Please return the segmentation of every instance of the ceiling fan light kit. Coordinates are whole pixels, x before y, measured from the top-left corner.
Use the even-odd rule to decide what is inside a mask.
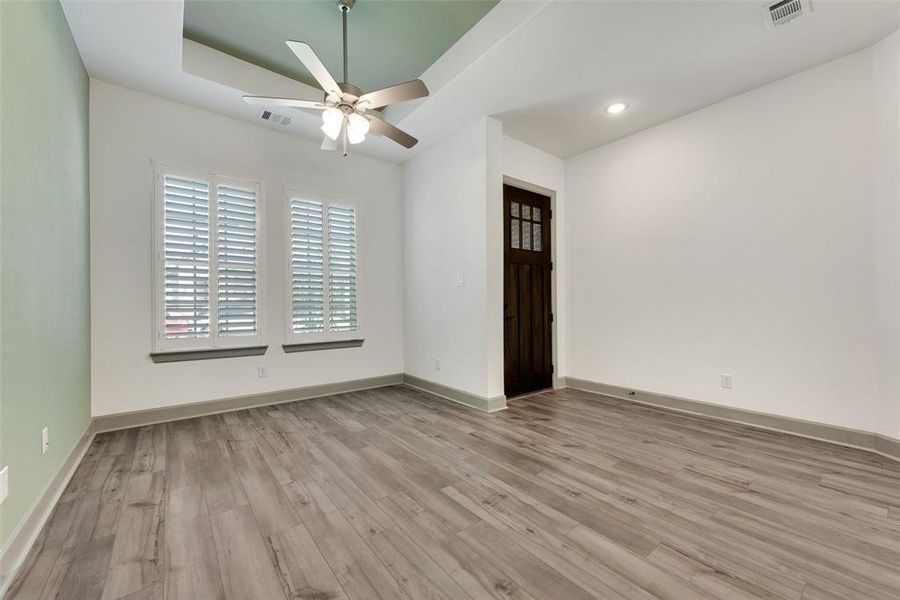
[[[367,112],[391,104],[428,96],[428,90],[424,83],[418,79],[367,93],[347,81],[347,17],[356,0],[336,0],[342,15],[343,43],[343,82],[337,83],[309,45],[303,42],[287,40],[286,44],[310,72],[324,92],[324,101],[256,96],[243,96],[244,101],[252,105],[279,106],[322,111],[323,150],[342,148],[342,156],[348,156],[347,145],[362,143],[370,131],[386,137],[408,148],[414,147],[418,140],[379,117]]]

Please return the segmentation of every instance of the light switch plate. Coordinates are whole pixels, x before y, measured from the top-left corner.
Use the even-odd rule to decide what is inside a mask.
[[[42,453],[45,455],[49,447],[49,432],[47,427],[44,427],[42,431]]]
[[[9,494],[9,467],[8,466],[0,470],[0,505],[5,501]]]

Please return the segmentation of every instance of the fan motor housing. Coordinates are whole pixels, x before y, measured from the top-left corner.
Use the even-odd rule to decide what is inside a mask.
[[[343,93],[354,97],[354,101],[363,95],[363,90],[349,83],[341,82],[337,84]],[[327,92],[325,95],[326,99],[328,98]]]

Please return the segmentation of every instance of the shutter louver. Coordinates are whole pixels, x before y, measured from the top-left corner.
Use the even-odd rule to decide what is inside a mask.
[[[194,179],[166,175],[163,182],[164,202],[164,334],[167,339],[209,337],[209,187],[206,182]]]
[[[292,198],[290,203],[291,231],[291,273],[292,331],[296,333],[324,332],[324,289],[323,266],[323,204],[315,201]]]
[[[329,205],[328,210],[328,230],[329,330],[337,332],[352,331],[357,330],[357,272],[356,249],[356,222],[354,209]]]
[[[258,331],[257,195],[255,190],[233,185],[219,184],[217,188],[217,237],[216,241],[217,257],[217,333],[222,336],[255,336]]]

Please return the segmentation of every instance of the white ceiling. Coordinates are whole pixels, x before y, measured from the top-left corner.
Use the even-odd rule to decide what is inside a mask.
[[[861,0],[814,0],[814,13],[778,31],[770,32],[763,23],[762,2],[741,0],[687,1],[677,0],[559,1],[504,0],[421,76],[433,93],[427,100],[387,108],[385,117],[421,140],[411,152],[384,139],[371,137],[354,151],[400,164],[476,118],[489,114],[503,121],[505,133],[564,158],[868,46],[900,26],[900,2]],[[319,99],[318,90],[181,38],[183,5],[180,1],[111,2],[106,0],[61,0],[88,72],[94,77],[271,128],[279,127],[259,120],[259,111],[239,100],[242,93]],[[318,117],[296,111],[288,132],[319,141]],[[615,118],[602,110],[618,98],[630,103],[629,110]]]
[[[505,133],[561,157],[568,157],[871,45],[900,27],[900,2],[814,0],[813,12],[773,31],[767,29],[762,8],[765,1],[717,1],[690,2],[668,1],[553,3],[504,42],[505,49],[483,67],[497,73],[514,64],[514,88],[485,99],[485,110],[503,120]],[[605,114],[605,107],[619,98],[629,102],[629,110],[615,117]]]

